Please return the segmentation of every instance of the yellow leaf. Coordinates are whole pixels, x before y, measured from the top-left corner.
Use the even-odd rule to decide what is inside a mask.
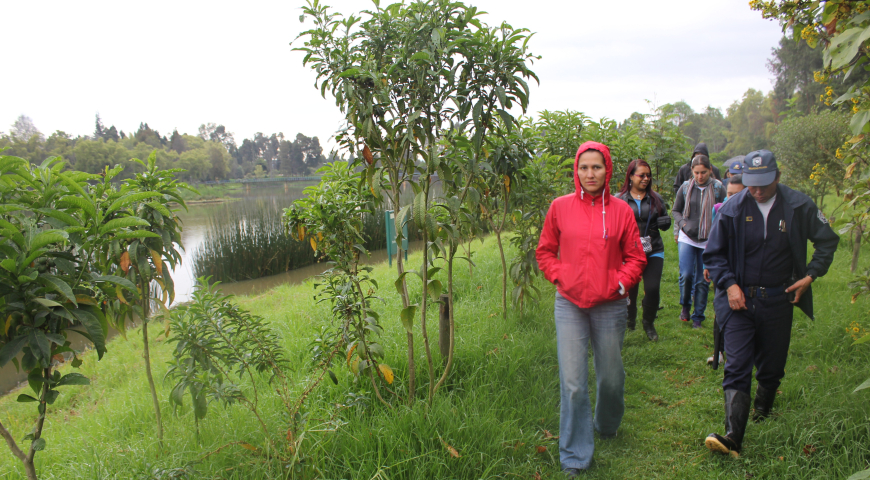
[[[91,297],[87,295],[80,294],[76,294],[78,295],[75,295],[76,302],[80,304],[93,305],[93,306],[97,305],[96,301]]]
[[[510,193],[510,189],[511,183],[510,177],[508,175],[504,175],[504,185],[506,189],[507,192]]]
[[[304,225],[298,225],[297,228],[297,237],[300,242],[305,240],[304,239],[305,229]]]
[[[151,255],[152,259],[153,262],[158,275],[162,275],[162,259],[159,253],[154,250],[150,250]]]
[[[8,337],[9,330],[11,326],[13,318],[11,314],[9,315],[8,315],[5,326],[5,333]]]
[[[310,240],[310,244],[311,246],[314,251],[317,251],[317,242],[313,237],[308,240]]]
[[[863,134],[861,134],[851,138],[848,142],[853,144],[858,142],[865,138]]]
[[[854,162],[848,166],[845,174],[844,179],[849,179],[852,175],[857,165],[857,162]]]
[[[349,350],[347,354],[347,363],[349,367],[350,365],[351,358],[354,352],[357,347],[357,344],[354,344]]]
[[[352,372],[356,375],[360,374],[359,373],[359,368],[360,358],[355,358],[350,367]]]
[[[318,232],[318,242],[322,242],[323,238],[323,234],[322,232]]]
[[[239,444],[244,448],[253,451],[257,451],[257,447],[254,446],[248,443],[242,442]]]
[[[116,286],[116,295],[119,300],[124,304],[129,305],[129,304],[124,297],[120,286]]]
[[[379,364],[378,367],[385,380],[389,384],[393,384],[394,376],[393,372],[389,366],[385,364]]]

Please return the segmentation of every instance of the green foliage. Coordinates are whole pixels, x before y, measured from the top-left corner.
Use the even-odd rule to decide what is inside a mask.
[[[316,285],[318,299],[332,304],[332,316],[338,323],[332,326],[337,333],[329,337],[333,344],[321,346],[321,350],[330,350],[329,354],[322,363],[325,368],[330,368],[333,355],[345,346],[347,363],[357,376],[368,375],[377,397],[386,404],[375,381],[375,376],[383,377],[388,384],[393,382],[392,369],[381,362],[386,352],[378,340],[383,330],[379,322],[379,315],[371,306],[379,285],[370,275],[371,267],[360,267],[360,255],[367,255],[364,221],[365,215],[372,213],[373,195],[365,189],[359,173],[350,165],[344,162],[333,162],[317,171],[322,176],[320,185],[305,188],[306,197],[298,200],[284,212],[284,222],[287,230],[301,242],[307,240],[316,254],[329,260],[333,265],[320,276],[321,282]]]
[[[786,119],[778,126],[776,134],[773,138],[774,144],[773,150],[781,167],[782,173],[782,182],[807,194],[822,208],[825,194],[832,189],[839,194],[843,187],[845,170],[841,160],[840,147],[848,137],[848,118],[839,112],[823,111],[818,113],[814,112],[805,116]]]
[[[206,417],[209,402],[218,401],[226,406],[240,402],[256,416],[267,436],[268,430],[259,413],[259,395],[255,375],[268,374],[270,384],[277,379],[277,392],[286,406],[290,404],[287,381],[284,373],[289,367],[280,338],[261,317],[253,315],[233,302],[230,296],[221,295],[216,288],[217,284],[209,285],[209,279],[200,277],[191,302],[172,310],[169,328],[173,335],[167,340],[174,345],[172,362],[164,377],[175,381],[168,400],[175,410],[182,406],[185,393],[190,393],[198,437],[200,420]]]

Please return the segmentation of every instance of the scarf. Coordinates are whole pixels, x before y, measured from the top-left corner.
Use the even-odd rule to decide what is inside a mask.
[[[690,179],[686,191],[685,206],[683,212],[683,218],[690,218],[690,214],[691,196],[693,187],[707,187],[702,190],[698,188],[701,195],[700,202],[699,201],[701,211],[700,216],[698,240],[707,240],[712,223],[712,215],[715,198],[714,185],[711,176],[706,183],[702,185],[695,182],[694,178]]]

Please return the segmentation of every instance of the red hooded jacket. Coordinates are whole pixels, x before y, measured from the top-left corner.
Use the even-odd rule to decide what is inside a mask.
[[[580,308],[589,308],[618,299],[627,297],[629,289],[638,284],[647,262],[633,212],[626,202],[612,200],[608,187],[612,176],[612,162],[608,146],[595,142],[586,142],[580,146],[575,157],[574,172],[575,193],[556,198],[548,210],[536,252],[537,261],[546,278],[556,285],[560,294]],[[606,179],[602,193],[594,197],[583,190],[577,172],[580,154],[591,149],[598,151],[605,157]],[[624,293],[620,293],[620,281],[624,287]]]

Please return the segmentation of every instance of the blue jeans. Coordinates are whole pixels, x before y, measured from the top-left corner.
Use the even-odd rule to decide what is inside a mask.
[[[702,322],[705,318],[705,311],[708,298],[709,283],[704,280],[702,255],[704,250],[685,243],[679,242],[678,246],[679,256],[679,275],[680,305],[685,306],[690,306],[694,296],[694,310],[691,316],[691,320]]]
[[[622,299],[585,309],[579,308],[556,292],[554,311],[557,339],[561,397],[560,410],[560,462],[563,469],[572,468],[585,469],[590,466],[594,450],[593,428],[605,437],[615,436],[624,413],[624,392],[625,374],[621,354],[627,319],[627,302]],[[588,357],[590,338],[596,375],[596,405],[594,421],[592,416],[588,385]]]

